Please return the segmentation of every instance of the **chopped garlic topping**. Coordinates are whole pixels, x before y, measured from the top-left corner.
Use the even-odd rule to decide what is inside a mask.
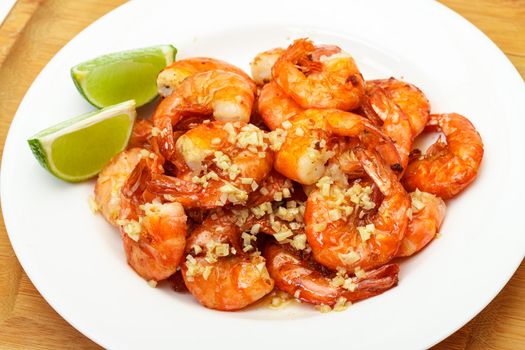
[[[356,183],[351,188],[347,190],[346,194],[354,204],[366,210],[374,209],[375,203],[370,199],[370,195],[372,192],[372,188],[369,186],[362,187],[360,184]]]
[[[286,133],[283,129],[277,128],[268,134],[268,138],[270,143],[270,148],[272,151],[276,151],[280,150],[281,147],[285,141],[286,137]]]
[[[224,198],[220,198],[224,205],[225,203],[226,205],[226,199],[228,200],[232,203],[236,204],[245,202],[248,198],[248,193],[245,191],[236,187],[231,183],[226,183],[219,189],[223,194],[228,195]]]
[[[271,301],[269,307],[273,309],[278,309],[282,308],[287,305],[292,301],[292,299],[290,295],[286,293],[281,291],[277,291],[273,297],[272,295]]]
[[[348,300],[344,297],[340,297],[337,301],[333,308],[334,311],[338,312],[346,310],[351,304],[351,303],[346,301]]]
[[[293,232],[290,230],[285,228],[281,231],[273,235],[275,239],[279,242],[283,241],[292,236],[293,236]]]
[[[328,313],[332,311],[332,309],[329,305],[321,304],[322,305],[317,305],[316,304],[315,309],[322,313]]]
[[[362,278],[366,276],[366,272],[360,267],[357,267],[354,272],[357,278]]]
[[[155,288],[157,285],[157,281],[153,280],[149,280],[148,283],[149,286],[153,288]]]
[[[292,123],[290,121],[287,120],[285,121],[280,125],[285,129],[290,129],[292,127]]]
[[[423,209],[425,206],[425,201],[426,201],[425,197],[430,196],[435,197],[432,194],[420,191],[421,190],[417,189],[414,192],[410,193],[411,200],[412,206],[412,212],[416,213]]]
[[[366,242],[370,237],[372,235],[375,233],[375,225],[373,224],[367,224],[367,225],[363,227],[364,226],[357,227],[357,229],[361,237],[362,241],[362,242]]]
[[[353,250],[349,250],[349,252],[344,254],[339,253],[339,257],[342,262],[347,265],[350,265],[360,260],[361,257],[360,257],[359,253],[358,253]]]
[[[247,252],[254,249],[252,242],[254,242],[258,239],[257,238],[255,234],[251,234],[247,232],[243,232],[245,233],[242,233],[241,237],[243,240],[243,251],[246,252]]]
[[[137,242],[139,240],[142,228],[140,223],[138,221],[132,220],[128,220],[128,221],[124,223],[120,223],[118,224],[123,226],[123,228],[124,232],[133,240]]]
[[[305,234],[298,234],[294,236],[291,243],[292,247],[293,247],[298,250],[304,250],[306,247],[306,243],[307,239]]]

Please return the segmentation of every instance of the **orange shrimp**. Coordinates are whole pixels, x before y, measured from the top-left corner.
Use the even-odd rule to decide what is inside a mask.
[[[412,215],[409,222],[405,236],[397,253],[397,257],[404,257],[413,255],[427,245],[436,235],[444,219],[446,210],[446,205],[442,199],[434,195],[416,190],[410,194],[412,206]]]
[[[298,103],[302,108],[335,108],[343,110],[350,110],[359,107],[364,91],[364,80],[351,56],[342,52],[334,54],[321,55],[317,61],[310,55],[315,52],[316,48],[312,42],[306,39],[298,39],[282,53],[273,67],[272,72],[274,79],[284,91]]]
[[[393,78],[388,79],[367,81],[366,83],[367,89],[376,87],[381,88],[392,101],[400,107],[403,112],[407,115],[412,129],[413,136],[415,137],[423,131],[430,115],[430,103],[426,97],[420,89],[413,85]]]
[[[182,82],[173,93],[162,101],[155,111],[152,119],[155,127],[159,129],[158,142],[161,152],[169,161],[173,157],[175,143],[173,136],[173,127],[188,113],[200,115],[212,115],[217,120],[249,122],[254,100],[254,92],[246,79],[235,73],[216,70],[196,74],[189,77]]]
[[[157,172],[162,172],[162,161],[154,154],[143,148],[130,148],[115,155],[99,174],[97,180],[94,190],[94,198],[97,208],[108,222],[114,226],[117,226],[117,221],[120,215],[121,203],[121,190],[135,167],[142,158],[148,158],[151,163],[151,168]]]
[[[411,192],[417,189],[434,194],[444,199],[451,198],[459,193],[475,180],[482,160],[484,151],[482,139],[471,122],[466,117],[453,113],[447,114],[431,115],[428,126],[439,130],[445,135],[446,143],[440,139],[430,147],[424,155],[410,162],[403,179],[404,186]]]
[[[145,119],[139,119],[141,120],[136,120],[133,126],[132,132],[127,146],[128,149],[138,147],[146,148],[150,147],[150,141],[153,135],[151,134],[153,126],[151,120]]]
[[[272,81],[264,86],[261,91],[258,100],[258,111],[265,124],[272,130],[276,129],[278,127],[286,120],[287,120],[293,116],[298,114],[304,110],[280,88],[278,84]]]
[[[194,57],[181,60],[175,62],[161,71],[157,78],[157,85],[159,94],[163,97],[166,97],[172,94],[175,89],[181,84],[183,80],[192,75],[199,73],[216,70],[220,70],[235,73],[242,77],[251,85],[254,92],[256,88],[253,81],[244,71],[239,68],[224,61],[212,58],[204,57]]]
[[[261,86],[268,83],[272,80],[272,68],[279,57],[285,50],[282,48],[275,48],[260,53],[256,55],[252,62],[250,63],[252,76],[256,84]]]
[[[394,158],[394,163],[399,163],[399,158],[393,145],[368,119],[353,113],[332,109],[309,109],[293,117],[287,121],[288,127],[284,141],[280,148],[276,151],[274,167],[280,173],[293,180],[305,185],[314,184],[324,174],[327,162],[335,153],[331,150],[332,144],[331,138],[332,133],[342,136],[362,138],[363,142],[372,143],[369,138],[379,139],[387,143]],[[382,142],[376,141],[374,145]]]
[[[372,85],[367,87],[365,101],[362,106],[367,116],[373,120],[380,120],[382,125],[381,128],[385,135],[391,138],[396,148],[400,158],[400,165],[405,170],[409,160],[409,155],[412,148],[413,140],[414,139],[411,125],[408,118],[401,108],[386,94],[385,90],[378,86]]]
[[[394,258],[404,236],[408,222],[407,214],[410,207],[410,200],[408,195],[392,170],[383,164],[380,156],[368,150],[356,148],[354,152],[368,175],[379,189],[384,197],[379,207],[374,211],[376,204],[371,200],[370,196],[372,189],[357,182],[350,188],[345,188],[331,183],[330,179],[323,181],[324,185],[310,194],[307,201],[305,214],[306,234],[315,260],[325,266],[332,269],[343,268],[350,272],[354,272],[358,268],[365,270],[373,269],[386,263]]]
[[[304,302],[312,304],[335,305],[343,298],[347,302],[354,302],[378,295],[396,286],[398,282],[399,265],[395,264],[384,265],[375,270],[370,271],[363,277],[349,279],[345,287],[338,285],[334,285],[333,280],[323,273],[312,264],[299,257],[297,253],[281,245],[271,243],[266,245],[264,252],[270,276],[274,279],[276,287]]]
[[[183,207],[178,203],[162,203],[157,198],[150,203],[145,200],[146,181],[151,177],[151,171],[146,159],[142,159],[137,165],[128,179],[121,192],[121,212],[118,220],[128,263],[140,276],[149,281],[158,281],[166,279],[176,272],[185,248],[186,238],[186,223],[187,219]]]
[[[182,273],[186,286],[199,303],[209,308],[226,311],[239,310],[257,301],[273,290],[274,283],[267,271],[264,257],[257,254],[245,255],[240,247],[240,229],[235,223],[233,216],[225,214],[213,219],[212,215],[194,230],[188,240],[186,261],[181,266]]]
[[[229,204],[241,204],[245,203],[250,193],[257,189],[262,181],[268,176],[273,166],[273,153],[270,149],[267,134],[253,125],[240,122],[224,122],[217,121],[202,124],[188,131],[177,140],[173,162],[177,167],[178,173],[176,177],[161,175],[153,175],[148,187],[151,192],[158,195],[163,195],[170,200],[180,202],[187,208],[194,208],[198,207],[207,209],[219,207]]]

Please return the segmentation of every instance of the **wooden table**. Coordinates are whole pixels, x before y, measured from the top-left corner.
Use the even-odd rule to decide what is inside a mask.
[[[1,151],[12,118],[23,96],[36,76],[57,51],[78,33],[96,19],[124,2],[120,0],[19,0],[0,28],[0,127]],[[78,332],[65,321],[47,304],[34,287],[19,264],[8,240],[2,218],[0,230],[0,349],[100,349],[97,345]],[[515,275],[493,302],[468,324],[435,347],[435,349],[525,349],[525,263],[522,264]],[[525,78],[525,0],[442,0],[443,3],[460,13],[488,35],[507,55]]]

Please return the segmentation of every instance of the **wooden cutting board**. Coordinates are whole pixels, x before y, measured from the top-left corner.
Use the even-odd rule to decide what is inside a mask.
[[[17,107],[33,80],[55,53],[84,28],[101,16],[124,2],[123,0],[19,0],[0,28],[0,146],[2,151],[9,126]],[[19,264],[8,240],[2,218],[0,229],[0,349],[100,349],[97,345],[74,329],[55,312],[38,293]],[[525,349],[525,263],[522,264],[515,275],[503,290],[476,318],[438,345],[434,349]],[[458,12],[487,34],[506,54],[525,78],[525,0],[442,0],[444,4]]]

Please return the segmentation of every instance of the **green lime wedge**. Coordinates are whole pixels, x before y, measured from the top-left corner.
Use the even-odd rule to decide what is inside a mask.
[[[38,133],[28,140],[29,146],[40,164],[58,178],[71,182],[78,182],[94,177],[113,156],[124,149],[128,142],[136,116],[135,102],[131,100],[122,103],[76,117],[53,126]]]
[[[151,47],[108,54],[79,64],[71,69],[71,75],[78,90],[91,104],[99,108],[113,105],[134,98],[137,108],[153,100],[157,95],[156,79],[159,72],[174,61],[177,50],[171,45],[160,45]]]

